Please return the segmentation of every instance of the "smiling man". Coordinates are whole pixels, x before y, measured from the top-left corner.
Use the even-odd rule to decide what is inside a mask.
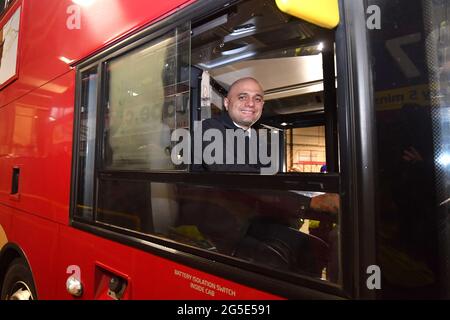
[[[264,92],[260,84],[254,79],[249,77],[247,78],[243,78],[236,81],[231,85],[227,97],[224,98],[224,104],[225,108],[228,112],[228,114],[235,126],[247,131],[261,116],[264,103]]]
[[[220,117],[208,119],[202,122],[203,133],[212,132],[214,137],[211,142],[204,138],[203,143],[203,150],[208,150],[208,146],[215,146],[215,151],[223,151],[223,154],[219,156],[213,152],[214,161],[203,161],[203,168],[208,171],[260,172],[261,166],[261,155],[258,154],[258,145],[257,132],[251,128],[259,119],[262,114],[264,102],[264,91],[258,81],[251,77],[247,77],[236,80],[230,87],[227,95],[224,99],[224,105],[227,112],[223,112]],[[220,136],[224,139],[219,144],[223,147],[218,147],[216,136]],[[209,135],[204,133],[204,137]]]

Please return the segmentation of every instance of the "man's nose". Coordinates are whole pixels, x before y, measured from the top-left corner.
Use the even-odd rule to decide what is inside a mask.
[[[248,100],[247,98],[246,105],[249,106],[253,107],[255,103],[254,102],[253,98],[249,98]]]

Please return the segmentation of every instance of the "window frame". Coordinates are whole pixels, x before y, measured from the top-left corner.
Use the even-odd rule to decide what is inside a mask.
[[[72,181],[71,190],[70,217],[77,216],[77,201],[80,184],[79,185],[80,175],[78,174],[80,171],[80,157],[79,153],[80,147],[80,138],[79,140],[81,124],[81,111],[83,99],[82,84],[82,75],[86,72],[96,69],[97,80],[96,81],[96,103],[94,112],[96,113],[95,130],[95,138],[94,143],[95,147],[94,156],[93,177],[97,176],[97,165],[98,143],[97,139],[98,133],[98,124],[99,108],[101,89],[102,74],[100,65],[90,65],[76,72],[76,84],[75,89],[76,105],[74,115],[74,126],[72,158]],[[96,195],[97,187],[94,179],[91,184],[93,189],[92,210],[91,216],[93,219],[96,208]],[[92,219],[83,219],[79,216],[78,218],[89,222]],[[76,195],[75,200],[71,199]]]

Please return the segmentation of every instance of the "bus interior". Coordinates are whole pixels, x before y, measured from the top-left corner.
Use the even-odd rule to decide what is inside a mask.
[[[222,12],[207,20],[192,24],[191,53],[191,66],[197,70],[197,80],[195,74],[191,78],[192,86],[198,80],[197,88],[201,86],[201,80],[206,74],[210,79],[210,97],[206,97],[192,93],[192,119],[202,120],[218,114],[223,111],[223,98],[231,84],[236,80],[243,77],[253,77],[260,82],[265,92],[263,114],[259,122],[263,127],[279,130],[281,143],[280,153],[281,165],[280,172],[322,172],[327,168],[325,124],[326,120],[324,97],[324,73],[332,74],[327,77],[327,81],[334,81],[334,70],[323,70],[323,52],[333,52],[333,32],[313,25],[280,12],[273,1],[265,1],[257,6],[252,0],[225,12]]]

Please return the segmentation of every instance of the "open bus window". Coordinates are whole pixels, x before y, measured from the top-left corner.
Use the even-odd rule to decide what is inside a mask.
[[[283,172],[306,173],[322,173],[326,172],[326,145],[325,122],[323,95],[323,91],[315,92],[319,88],[313,89],[309,88],[314,92],[267,100],[265,107],[265,111],[261,120],[272,126],[279,128],[283,133]]]
[[[212,117],[219,117],[225,110],[216,108],[217,95],[224,99],[232,83],[240,78],[247,77],[255,78],[261,85],[265,91],[263,113],[259,120],[253,127],[279,132],[280,139],[268,143],[278,143],[279,173],[327,172],[327,145],[331,145],[328,152],[335,152],[331,147],[334,143],[327,138],[325,125],[326,119],[324,96],[324,76],[322,52],[327,45],[327,50],[332,50],[331,32],[322,29],[286,15],[280,12],[273,1],[254,2],[246,1],[211,19],[194,24],[192,30],[192,66],[200,70],[201,92],[197,100],[193,99],[194,111],[192,118],[199,121]],[[337,170],[336,165],[330,166]]]
[[[261,117],[253,127],[267,129],[277,133],[279,138],[269,140],[269,144],[280,143],[278,157],[280,165],[276,173],[327,173],[327,153],[338,152],[326,146],[335,142],[326,133],[328,124],[325,107],[336,109],[336,105],[325,105],[325,95],[335,94],[325,91],[322,49],[327,45],[327,50],[333,50],[332,33],[281,13],[277,8],[274,1],[245,1],[209,19],[193,23],[191,64],[198,75],[197,94],[192,94],[192,119],[198,121],[221,116],[226,110],[217,101],[224,100],[233,82],[243,77],[252,77],[260,83],[264,90],[264,107]],[[339,205],[336,201],[333,213],[319,210],[301,210],[310,198],[321,196],[339,199],[336,193],[306,193],[301,190],[247,189],[237,187],[189,186],[183,185],[179,187],[178,218],[169,238],[279,270],[304,273],[327,280],[338,281],[338,237]],[[334,67],[327,76],[334,84],[335,78]],[[225,165],[222,169],[228,174],[233,174]],[[238,174],[253,172],[241,170]]]

